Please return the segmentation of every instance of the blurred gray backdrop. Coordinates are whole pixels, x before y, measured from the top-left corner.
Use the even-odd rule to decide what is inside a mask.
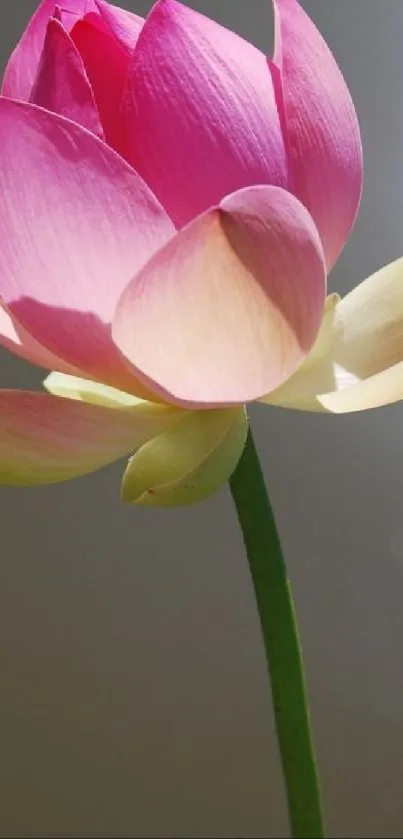
[[[287,825],[262,646],[243,548],[227,489],[196,508],[174,511],[148,511],[119,504],[120,465],[87,478],[54,488],[30,490],[1,489],[0,638],[0,833],[2,837],[286,837]],[[344,417],[312,416],[259,407],[253,411],[253,423],[287,554],[299,613],[331,837],[403,837],[403,405],[363,414]],[[347,78],[361,121],[365,154],[365,193],[356,229],[331,278],[331,288],[345,292],[372,271],[403,253],[403,0],[304,0],[303,4],[327,38]],[[270,0],[191,0],[190,5],[226,24],[267,50],[272,44]],[[21,0],[0,7],[0,61],[3,65],[36,2]],[[0,386],[39,386],[41,374],[1,351]],[[143,15],[150,3],[133,0],[126,5]]]

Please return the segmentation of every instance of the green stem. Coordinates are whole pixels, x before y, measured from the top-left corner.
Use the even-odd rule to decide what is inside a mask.
[[[324,831],[320,792],[310,725],[301,652],[290,585],[273,513],[252,435],[250,430],[244,451],[230,482],[231,490],[243,535],[256,597],[271,683],[276,727],[286,789],[291,828],[294,839],[323,839]]]

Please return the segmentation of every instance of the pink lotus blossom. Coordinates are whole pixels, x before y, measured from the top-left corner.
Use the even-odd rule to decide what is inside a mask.
[[[273,60],[234,34],[174,0],[157,0],[146,20],[100,0],[65,0],[62,8],[43,0],[7,64],[0,99],[0,300],[0,342],[10,350],[52,372],[45,381],[47,394],[0,390],[0,480],[10,484],[35,484],[58,481],[89,472],[132,452],[123,482],[123,498],[143,503],[184,504],[205,497],[227,480],[241,455],[247,432],[246,404],[255,400],[317,410],[354,410],[398,399],[395,368],[403,363],[392,334],[403,318],[399,286],[403,270],[400,263],[369,279],[343,301],[331,295],[324,309],[326,276],[349,235],[359,204],[362,176],[362,152],[356,114],[344,80],[326,44],[296,0],[275,0],[276,42]],[[398,317],[383,297],[386,284],[398,302]]]

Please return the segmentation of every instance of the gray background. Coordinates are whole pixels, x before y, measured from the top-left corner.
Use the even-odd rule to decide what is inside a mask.
[[[264,837],[288,835],[263,655],[251,587],[233,509],[226,488],[208,503],[183,511],[151,511],[121,506],[118,495],[120,465],[93,476],[55,488],[31,490],[1,489],[0,640],[0,834],[5,837]],[[363,415],[336,417],[302,415],[260,408],[253,411],[254,427],[289,561],[301,624],[331,837],[403,837],[403,408],[399,405]],[[352,90],[362,127],[366,163],[364,200],[355,232],[331,278],[331,288],[345,291],[403,250],[403,66],[402,62],[403,6],[402,0],[303,0],[333,49]],[[272,43],[269,0],[192,0],[191,4],[266,48]],[[35,3],[21,0],[0,7],[0,63],[4,62]],[[41,380],[38,371],[2,352],[0,368],[2,386],[37,386]],[[150,4],[132,0],[130,8],[143,14]]]

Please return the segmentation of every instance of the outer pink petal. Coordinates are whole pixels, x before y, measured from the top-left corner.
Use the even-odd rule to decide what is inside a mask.
[[[58,370],[59,372],[72,373],[74,368],[62,361],[47,350],[36,341],[11,315],[4,307],[0,305],[0,345],[6,348],[20,357],[32,363],[50,370]]]
[[[79,52],[91,85],[101,119],[106,141],[111,145],[115,147],[119,145],[120,132],[119,121],[119,112],[129,65],[129,58],[126,48],[120,44],[114,35],[107,30],[106,26],[102,25],[102,19],[91,15],[85,20],[78,21],[70,34]],[[97,25],[100,20],[101,26]]]
[[[0,210],[0,296],[11,313],[34,338],[51,352],[87,375],[130,391],[133,386],[130,375],[111,338],[110,325],[118,298],[131,278],[173,233],[172,225],[153,195],[133,169],[99,139],[76,124],[29,104],[0,99],[0,192],[2,199]]]
[[[289,154],[293,191],[309,210],[320,232],[329,269],[333,266],[350,233],[359,205],[362,186],[362,149],[358,121],[352,100],[342,75],[328,47],[319,32],[296,0],[274,0],[276,30],[275,63],[281,69],[273,68],[273,74],[277,87],[279,106],[283,112],[285,132]]]
[[[163,432],[179,420],[182,414],[165,407],[143,403],[130,409],[106,408],[34,392],[2,390],[0,394],[0,483],[12,485],[34,485],[59,482],[94,471],[137,449],[154,436]]]
[[[23,35],[9,59],[4,75],[1,94],[8,97],[17,99],[28,100],[30,97],[43,47],[48,23],[50,18],[54,15],[56,4],[55,0],[42,0],[37,10],[31,19]],[[60,4],[64,10],[63,24],[68,28],[68,22],[72,26],[76,20],[84,14],[91,11],[95,8],[92,0],[64,0]]]
[[[243,190],[226,198],[219,207],[204,214],[180,232],[152,259],[126,289],[119,304],[113,326],[113,335],[120,348],[141,375],[160,385],[161,396],[188,407],[210,407],[243,403],[256,399],[277,386],[293,373],[313,344],[321,321],[325,290],[325,264],[318,232],[306,209],[289,193],[278,188],[261,186]]]
[[[253,46],[217,24],[174,0],[158,0],[143,27],[134,52],[122,112],[122,152],[146,180],[178,226],[182,226],[198,214],[215,205],[226,195],[240,188],[261,183],[285,186],[287,182],[287,163],[272,81],[265,56]]]
[[[73,41],[60,22],[53,17],[49,22],[42,55],[39,65],[37,77],[30,98],[31,102],[53,112],[58,113],[82,125],[99,136],[103,137],[103,130],[91,86],[79,53]]]
[[[132,52],[136,43],[139,34],[144,23],[144,19],[137,15],[101,0],[95,0],[96,5],[98,10],[109,30],[126,50],[129,54]]]

